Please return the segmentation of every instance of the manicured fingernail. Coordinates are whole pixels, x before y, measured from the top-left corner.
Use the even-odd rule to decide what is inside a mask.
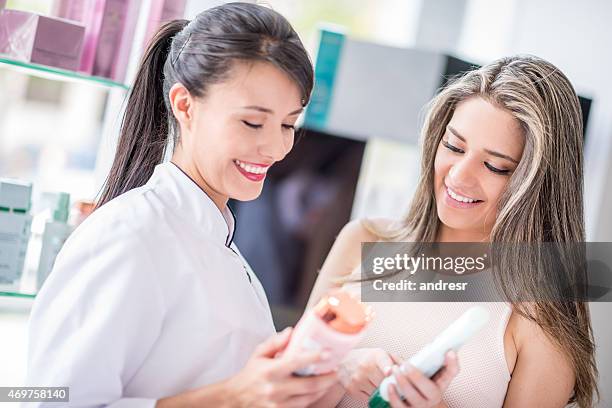
[[[448,353],[448,354],[451,359],[455,359],[457,358],[457,354],[454,350],[450,350]]]
[[[322,353],[321,351],[320,358],[323,360],[327,360],[331,358],[332,354],[328,351],[323,351]]]
[[[383,373],[386,375],[388,375],[390,372],[392,368],[392,366],[387,366],[383,369]]]
[[[406,362],[400,366],[400,369],[402,373],[406,374],[410,373],[413,369],[412,365]]]

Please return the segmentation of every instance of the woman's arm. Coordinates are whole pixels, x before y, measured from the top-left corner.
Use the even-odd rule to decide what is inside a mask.
[[[326,408],[333,407],[337,406],[345,394],[346,392],[343,386],[338,383],[332,387],[325,395],[314,403],[308,406],[308,408]]]
[[[361,220],[353,220],[344,226],[338,235],[320,271],[309,299],[307,309],[311,307],[331,289],[340,287],[343,284],[336,282],[340,279],[349,275],[355,267],[359,266],[361,251],[361,243],[375,240],[376,238],[364,228]]]
[[[335,373],[311,377],[298,377],[292,374],[295,370],[320,361],[318,352],[304,353],[298,357],[289,360],[283,356],[276,358],[277,354],[285,349],[290,338],[291,330],[287,329],[273,336],[258,346],[244,368],[234,376],[220,383],[208,385],[157,401],[156,408],[207,407],[247,407],[252,408],[261,407],[280,406],[290,408],[302,408],[321,398],[337,381]]]
[[[338,281],[346,277],[358,266],[361,259],[361,243],[375,241],[376,237],[365,228],[361,220],[354,220],[345,225],[336,239],[333,246],[320,271],[309,300],[307,308],[311,307],[331,289],[340,287],[343,283]],[[310,407],[328,407],[337,405],[347,392],[347,388],[354,392],[350,395],[362,397],[365,402],[375,387],[371,379],[379,383],[384,376],[382,372],[385,366],[390,366],[395,362],[385,351],[378,349],[358,349],[352,351],[343,362],[340,371],[341,383],[333,387],[319,400]],[[390,221],[380,219],[375,222],[386,223]],[[368,395],[364,395],[364,389],[368,391]]]
[[[566,356],[543,331],[540,326],[517,314],[513,313],[509,323],[513,330],[513,337],[517,350],[517,359],[504,403],[504,408],[525,407],[561,408],[566,406],[573,392],[575,377],[571,363]]]

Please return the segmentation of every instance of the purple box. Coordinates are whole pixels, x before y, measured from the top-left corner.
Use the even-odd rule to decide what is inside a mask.
[[[84,36],[84,26],[71,21],[49,17],[22,11],[7,9],[1,9],[0,14],[0,53],[7,55],[13,59],[56,67],[74,71],[79,68]]]

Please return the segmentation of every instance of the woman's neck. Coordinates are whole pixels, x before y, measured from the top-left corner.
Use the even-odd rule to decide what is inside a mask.
[[[451,228],[441,223],[440,224],[436,241],[439,242],[486,242],[490,241],[490,232],[463,230]]]
[[[197,168],[197,167],[192,161],[186,160],[179,154],[175,153],[170,161],[185,173],[194,183],[198,185],[203,192],[210,198],[222,213],[226,206],[229,198],[213,189],[206,181]]]

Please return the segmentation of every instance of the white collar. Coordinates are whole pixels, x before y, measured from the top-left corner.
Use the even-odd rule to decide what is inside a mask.
[[[235,227],[235,217],[227,205],[222,212],[212,200],[185,172],[172,162],[166,162],[156,166],[153,174],[147,184],[158,193],[165,204],[179,216],[185,219],[191,224],[205,230],[212,235],[214,239],[218,239],[228,247],[232,244]]]

